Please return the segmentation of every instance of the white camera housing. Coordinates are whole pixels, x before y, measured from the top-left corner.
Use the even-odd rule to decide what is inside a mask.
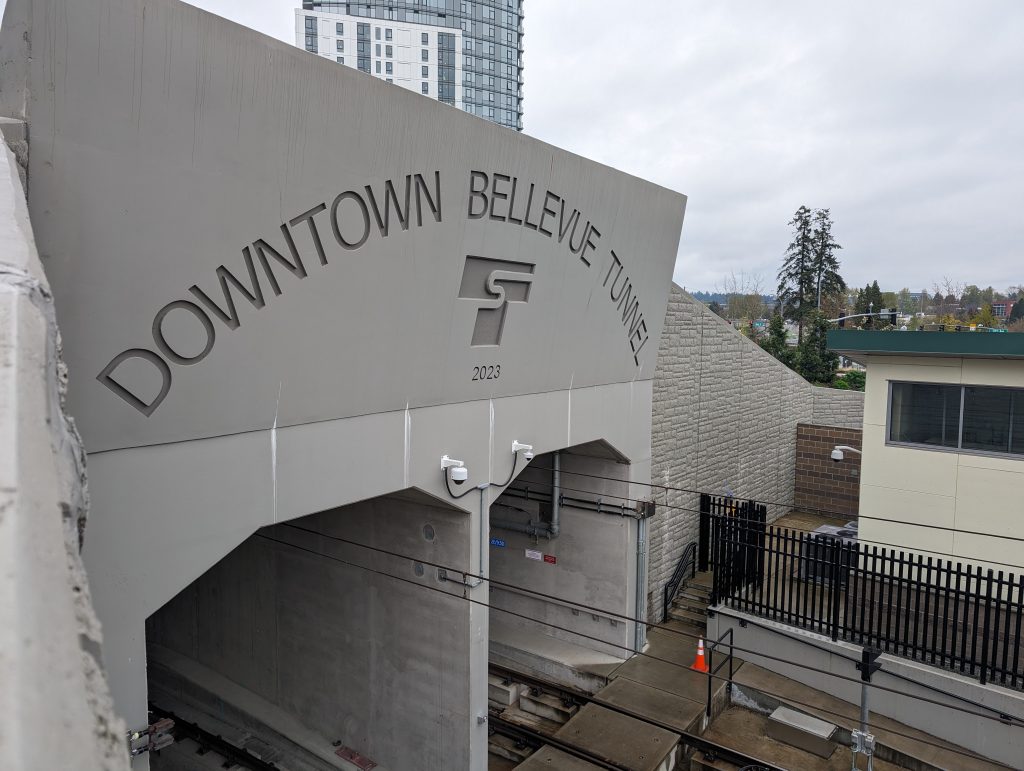
[[[521,443],[517,440],[513,440],[512,447],[512,452],[515,454],[522,453],[523,458],[528,462],[532,460],[535,456],[532,445]]]
[[[441,459],[441,467],[442,471],[448,474],[450,479],[457,485],[463,484],[468,478],[468,471],[463,461],[451,458],[447,455],[443,455]]]
[[[844,452],[837,448],[836,448],[831,451],[831,456],[832,461],[837,462],[841,462],[844,458]]]

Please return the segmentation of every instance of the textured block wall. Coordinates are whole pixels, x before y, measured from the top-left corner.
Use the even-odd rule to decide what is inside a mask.
[[[651,524],[649,558],[649,613],[660,618],[662,590],[686,544],[696,539],[699,492],[733,495],[769,503],[770,521],[786,513],[793,506],[796,457],[796,426],[802,422],[861,429],[864,399],[862,393],[812,386],[675,285],[670,295],[655,377],[652,432],[652,483],[695,491],[690,493],[653,488],[659,507]]]
[[[797,453],[794,490],[794,506],[804,511],[822,511],[838,513],[854,519],[858,515],[861,456],[855,453],[847,452],[843,461],[837,463],[831,460],[831,452],[836,445],[845,445],[862,449],[862,430],[800,423],[797,427],[796,449]]]

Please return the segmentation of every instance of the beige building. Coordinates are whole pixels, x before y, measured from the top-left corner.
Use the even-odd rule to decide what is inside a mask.
[[[860,501],[860,536],[862,541],[1019,573],[1024,560],[1024,354],[1024,335],[1002,334],[841,330],[829,333],[829,347],[867,366]]]

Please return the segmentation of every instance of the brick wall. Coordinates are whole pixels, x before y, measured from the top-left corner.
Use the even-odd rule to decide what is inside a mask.
[[[798,423],[796,437],[796,461],[794,495],[794,507],[805,510],[837,512],[854,519],[858,514],[861,455],[847,452],[843,461],[836,463],[829,457],[835,445],[846,445],[860,449],[862,445],[862,430],[856,429]]]
[[[781,504],[768,507],[771,521],[790,510],[794,497],[797,423],[818,423],[860,429],[862,422],[864,393],[812,386],[681,289],[673,285],[669,300],[654,383],[652,426],[652,481],[656,484],[716,494],[730,493],[736,496]],[[659,507],[651,523],[649,558],[649,611],[653,618],[661,613],[661,593],[685,545],[697,537],[699,494],[654,489],[656,502],[676,508]]]

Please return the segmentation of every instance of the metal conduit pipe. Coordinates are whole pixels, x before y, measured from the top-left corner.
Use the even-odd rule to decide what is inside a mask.
[[[551,521],[549,530],[550,534],[550,538],[557,538],[559,534],[560,530],[561,487],[560,486],[560,452],[556,451],[553,455],[552,488],[552,506]]]
[[[548,524],[536,523],[523,523],[511,520],[507,520],[491,517],[491,528],[523,533],[535,537],[552,538],[550,527]]]

